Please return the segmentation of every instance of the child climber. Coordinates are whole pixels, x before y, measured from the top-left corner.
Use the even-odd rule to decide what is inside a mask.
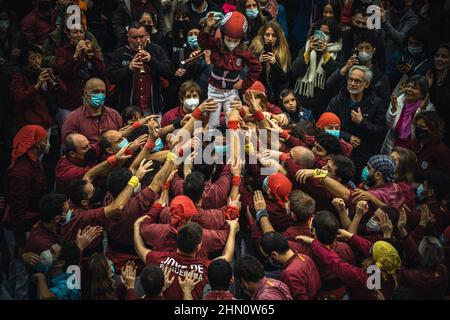
[[[203,30],[198,36],[198,42],[202,50],[210,50],[213,69],[209,78],[208,93],[208,98],[213,98],[218,105],[217,111],[210,113],[209,119],[209,129],[216,128],[220,123],[220,114],[222,111],[229,112],[231,103],[234,99],[239,99],[239,89],[245,90],[249,87],[257,80],[262,69],[261,65],[258,60],[245,45],[244,41],[248,26],[246,18],[240,12],[234,11],[225,15],[221,22],[215,17],[214,13],[208,13]],[[220,24],[221,39],[215,38],[215,31]],[[247,66],[247,72],[245,78],[241,80],[240,75],[245,66]]]

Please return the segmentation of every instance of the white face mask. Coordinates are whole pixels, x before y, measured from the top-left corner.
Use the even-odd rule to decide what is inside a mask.
[[[226,39],[224,39],[224,42],[227,47],[230,51],[232,51],[240,44],[240,40],[239,42],[232,42]]]
[[[366,224],[366,227],[368,231],[373,232],[379,232],[381,229],[379,224],[374,217],[371,217]]]
[[[183,106],[188,109],[192,111],[193,110],[199,105],[199,99],[197,98],[188,98],[190,99],[185,99],[183,102]]]
[[[141,192],[142,188],[140,181],[138,185],[134,190],[134,194],[136,194],[140,192]]]
[[[0,31],[5,31],[9,28],[10,24],[9,20],[0,20]]]
[[[40,263],[45,266],[49,268],[52,265],[53,261],[53,257],[49,248],[48,250],[41,252],[40,257]]]

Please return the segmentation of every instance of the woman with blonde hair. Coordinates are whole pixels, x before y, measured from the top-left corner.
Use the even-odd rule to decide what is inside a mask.
[[[291,58],[288,44],[282,28],[277,22],[272,20],[266,23],[259,31],[257,35],[253,40],[250,46],[250,49],[259,60],[263,67],[258,80],[263,83],[266,88],[266,92],[268,99],[271,103],[277,104],[280,99],[280,92],[289,87],[289,71],[291,63]]]

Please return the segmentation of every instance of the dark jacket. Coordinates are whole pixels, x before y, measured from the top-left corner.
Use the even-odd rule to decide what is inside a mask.
[[[118,7],[114,13],[112,19],[112,26],[114,33],[116,37],[116,49],[126,44],[126,35],[127,31],[126,28],[133,20],[131,13],[131,0],[123,0],[119,2]],[[152,1],[156,9],[157,23],[156,28],[165,34],[164,30],[163,17],[161,7],[161,0]]]
[[[378,97],[382,99],[383,103],[383,107],[387,110],[390,102],[391,94],[389,78],[379,67],[373,66],[371,70],[373,73],[373,78],[371,82],[371,86]],[[342,76],[340,73],[340,69],[338,69],[327,79],[326,86],[328,88],[337,94],[341,88],[346,88],[346,76]]]
[[[349,142],[352,135],[360,138],[361,142],[360,146],[353,149],[352,156],[357,169],[366,162],[371,155],[379,153],[382,144],[386,135],[387,129],[385,121],[385,110],[382,104],[382,100],[374,94],[373,90],[369,88],[365,90],[363,100],[354,107],[356,111],[359,106],[364,117],[363,121],[359,125],[351,121],[351,110],[349,106],[349,94],[346,88],[343,88],[338,95],[332,98],[328,105],[326,111],[335,113],[341,120],[341,136],[345,141]]]
[[[279,104],[280,100],[280,92],[285,89],[289,88],[290,79],[289,78],[289,70],[284,72],[279,61],[276,61],[275,64],[270,64],[267,62],[262,62],[262,70],[258,79],[259,81],[263,83],[266,89],[267,98],[270,102],[275,104]],[[254,56],[258,57],[260,53]]]
[[[123,108],[130,105],[130,101],[132,101],[132,97],[134,74],[128,67],[133,57],[133,55],[128,47],[124,46],[116,50],[113,54],[112,60],[107,71],[108,78],[115,84],[116,84],[119,96],[119,104],[121,108]],[[151,105],[149,107],[152,111],[153,114],[160,112],[164,107],[161,91],[160,77],[171,78],[175,71],[171,62],[162,48],[156,44],[151,43],[144,49],[151,54],[151,59],[146,69],[147,71],[148,68],[152,76],[152,82]]]

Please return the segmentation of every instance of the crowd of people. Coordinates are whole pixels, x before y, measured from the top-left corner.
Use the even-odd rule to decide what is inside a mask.
[[[0,1],[0,282],[0,299],[117,300],[357,300],[444,299],[450,295],[450,148],[450,1],[402,0],[317,0],[313,1],[253,0],[37,0],[29,1]],[[373,28],[375,4],[379,28]]]

